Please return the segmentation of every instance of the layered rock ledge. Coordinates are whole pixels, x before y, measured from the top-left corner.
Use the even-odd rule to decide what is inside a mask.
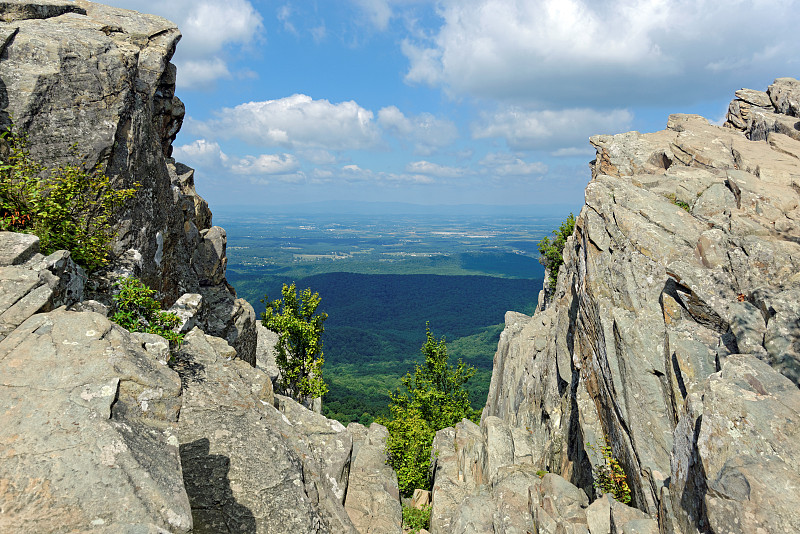
[[[607,441],[624,468],[632,493],[632,505],[646,513],[662,533],[790,532],[800,523],[800,429],[800,305],[800,81],[781,77],[765,91],[738,90],[723,128],[695,115],[672,115],[665,131],[591,137],[598,152],[574,234],[567,242],[555,294],[531,317],[509,312],[495,358],[491,387],[480,427],[464,425],[437,436],[439,452],[434,489],[434,532],[477,532],[476,528],[451,530],[475,512],[470,495],[482,495],[491,512],[483,511],[484,532],[554,532],[584,522],[555,514],[543,523],[534,509],[538,470],[557,473],[593,498],[593,468],[601,462],[596,446]],[[510,499],[507,480],[513,475],[524,479]],[[529,522],[506,528],[507,517],[522,517]]]

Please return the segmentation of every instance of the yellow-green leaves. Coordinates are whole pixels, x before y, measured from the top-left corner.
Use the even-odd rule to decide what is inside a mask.
[[[427,489],[429,485],[428,475],[433,438],[438,430],[454,425],[464,418],[477,419],[480,414],[470,406],[468,391],[463,387],[475,372],[475,368],[466,365],[460,360],[455,367],[448,364],[447,350],[444,338],[437,342],[427,325],[426,330],[426,340],[421,349],[425,359],[424,363],[416,366],[414,374],[407,374],[401,381],[403,389],[391,394],[389,408],[392,419],[378,421],[386,426],[390,433],[387,443],[388,462],[397,472],[401,492],[408,496],[417,488]]]
[[[280,392],[304,403],[323,395],[328,391],[322,376],[323,355],[322,344],[323,323],[327,318],[327,314],[323,312],[315,314],[321,300],[319,294],[308,288],[297,294],[295,282],[288,286],[284,284],[282,290],[282,298],[271,301],[266,297],[260,301],[266,304],[266,310],[262,314],[262,325],[280,335],[276,347],[276,362],[281,374],[278,384],[278,388]]]
[[[26,136],[9,131],[2,135],[4,156],[0,166],[0,230],[20,231],[36,234],[40,239],[40,247],[45,255],[60,249],[69,250],[73,259],[89,271],[105,265],[117,227],[113,216],[115,210],[134,194],[138,184],[129,189],[116,190],[111,186],[109,177],[104,174],[99,166],[87,169],[84,163],[69,163],[49,169],[31,157]],[[77,148],[73,146],[73,160],[78,161]]]

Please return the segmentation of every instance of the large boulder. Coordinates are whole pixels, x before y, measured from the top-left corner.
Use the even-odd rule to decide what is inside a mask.
[[[269,375],[236,358],[234,349],[223,339],[207,335],[196,327],[187,336],[175,358],[175,367],[179,372],[183,386],[183,405],[178,431],[183,471],[196,528],[200,532],[306,533],[356,533],[342,506],[343,493],[346,489],[346,475],[341,475],[349,465],[350,451],[349,435],[339,423],[318,421],[319,416],[294,403],[290,408],[284,407],[294,421],[272,406],[275,400]],[[318,431],[306,431],[312,421],[317,425]],[[339,451],[331,459],[324,454]],[[284,398],[284,405],[294,402]]]
[[[177,374],[151,356],[122,329],[98,314],[70,312],[60,309],[30,317],[0,343],[0,503],[0,532],[189,532],[192,528],[192,517],[182,477],[177,421],[181,404],[181,385]]]
[[[348,427],[348,431],[353,437],[353,457],[351,463],[348,490],[345,502],[345,510],[360,534],[400,534],[402,530],[402,513],[397,476],[392,468],[386,462],[386,441],[389,433],[384,426],[374,423],[368,429],[357,423],[351,423]]]

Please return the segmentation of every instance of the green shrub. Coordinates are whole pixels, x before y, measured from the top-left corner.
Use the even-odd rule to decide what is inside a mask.
[[[70,251],[73,259],[89,271],[107,264],[107,258],[117,227],[113,217],[114,211],[135,193],[138,183],[131,189],[116,190],[111,187],[109,178],[102,171],[99,165],[87,170],[84,164],[70,163],[49,169],[31,157],[26,135],[16,134],[11,130],[1,135],[5,155],[0,163],[0,230],[33,233],[39,237],[41,251],[46,254],[61,249]],[[73,161],[78,161],[77,149],[73,146]]]
[[[415,534],[421,529],[428,529],[430,525],[431,505],[425,505],[420,509],[410,506],[402,506],[402,521],[404,529],[408,529],[409,534]]]
[[[115,285],[119,288],[119,292],[113,296],[114,304],[114,313],[111,318],[112,321],[132,332],[141,332],[159,335],[166,339],[170,344],[171,350],[177,349],[183,341],[183,335],[172,330],[180,324],[180,318],[173,313],[161,311],[161,304],[152,297],[156,292],[134,277],[126,277],[117,281]]]
[[[432,443],[437,431],[456,424],[464,418],[475,420],[479,418],[480,412],[471,408],[469,394],[464,385],[475,374],[475,368],[466,365],[460,360],[455,368],[448,364],[447,350],[444,338],[437,342],[427,326],[426,340],[421,349],[425,359],[424,365],[416,365],[414,374],[409,373],[401,379],[402,389],[390,395],[390,420],[379,420],[389,431],[387,446],[388,463],[396,470],[402,495],[411,495],[416,488],[430,489],[429,473]]]
[[[597,447],[588,442],[586,446],[595,451],[599,451],[603,459],[603,463],[595,466],[593,470],[594,479],[594,486],[603,494],[608,493],[612,494],[617,501],[627,505],[631,500],[631,492],[623,469],[618,460],[614,459],[611,447],[607,443],[605,439],[603,445]]]
[[[548,270],[548,286],[551,293],[555,290],[558,274],[560,267],[563,263],[563,250],[567,239],[574,232],[575,218],[571,212],[567,219],[560,225],[559,229],[553,231],[554,239],[551,241],[549,237],[543,238],[538,245],[538,249],[541,255],[539,259],[540,263]]]

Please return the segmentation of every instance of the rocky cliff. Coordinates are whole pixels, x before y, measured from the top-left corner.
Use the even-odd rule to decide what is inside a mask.
[[[395,474],[385,463],[382,426],[346,428],[273,392],[274,358],[268,356],[275,339],[256,323],[254,310],[225,282],[226,231],[213,225],[207,203],[195,192],[193,170],[171,159],[172,143],[184,117],[183,105],[174,93],[176,71],[170,60],[181,35],[171,21],[78,0],[13,0],[0,3],[0,127],[27,133],[33,157],[52,167],[70,158],[73,144],[89,166],[100,164],[118,188],[140,184],[137,194],[118,216],[122,223],[109,268],[88,279],[65,250],[42,256],[36,236],[0,232],[0,532],[93,532],[126,533],[164,532],[299,533],[400,533],[400,504]],[[115,279],[132,274],[159,291],[162,303],[181,316],[185,342],[171,358],[168,345],[160,336],[128,332],[106,319]]]
[[[183,106],[174,94],[175,70],[169,61],[179,38],[178,29],[164,19],[76,0],[13,0],[0,3],[0,122],[29,133],[33,155],[52,165],[69,158],[74,141],[91,164],[100,163],[120,188],[141,183],[140,193],[118,216],[123,222],[110,268],[89,280],[64,250],[43,257],[33,236],[0,232],[0,532],[90,532],[401,533],[397,479],[385,462],[385,428],[354,425],[346,428],[273,392],[267,332],[257,327],[253,310],[225,282],[225,230],[213,226],[207,204],[195,193],[193,170],[170,159],[171,144],[183,118]],[[664,132],[592,137],[597,154],[583,207],[566,247],[556,289],[531,317],[510,312],[496,353],[491,388],[480,425],[466,421],[438,433],[434,443],[432,533],[794,532],[800,520],[800,390],[800,82],[785,77],[762,91],[738,90],[723,128],[696,116],[672,115]],[[105,318],[112,280],[127,273],[143,278],[184,319],[185,343],[170,361],[167,343],[158,336],[128,332]],[[623,467],[633,496],[630,507],[596,491],[593,484],[604,441]]]
[[[27,133],[33,157],[54,166],[73,157],[73,145],[89,167],[99,163],[119,189],[140,184],[137,194],[118,216],[122,224],[114,248],[114,260],[106,273],[94,276],[86,290],[96,299],[107,300],[111,281],[125,274],[137,276],[159,293],[168,307],[185,293],[202,295],[200,323],[209,333],[223,337],[234,346],[242,358],[254,363],[256,346],[255,313],[246,301],[236,298],[234,290],[225,282],[225,231],[213,225],[207,203],[195,192],[193,170],[171,159],[172,143],[183,122],[184,106],[175,95],[176,68],[170,61],[181,35],[173,23],[161,18],[87,2],[62,0],[14,1],[0,3],[0,128],[6,129],[13,123],[16,130]]]
[[[652,532],[792,532],[800,521],[800,390],[800,81],[782,77],[765,91],[738,90],[723,128],[698,116],[672,115],[665,131],[592,137],[597,155],[573,236],[567,241],[555,295],[531,317],[509,312],[495,358],[491,387],[480,426],[465,423],[437,434],[432,532]],[[594,468],[603,462],[597,448],[606,441],[623,467],[632,493],[632,505],[647,515],[628,517],[633,526],[620,526],[618,503],[604,507],[602,526],[597,524],[599,504],[587,505],[595,495]],[[553,493],[556,486],[543,472],[556,473],[573,484]]]

